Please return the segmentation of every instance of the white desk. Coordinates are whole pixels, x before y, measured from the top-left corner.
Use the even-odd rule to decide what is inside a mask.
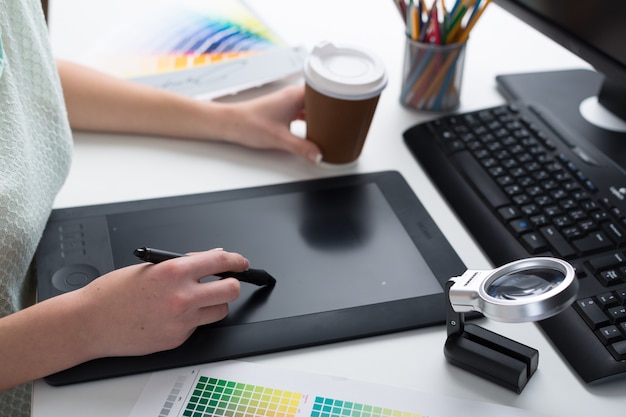
[[[226,144],[212,144],[154,138],[76,133],[75,155],[72,171],[56,202],[56,208],[246,187],[333,175],[394,169],[400,171],[468,266],[474,268],[489,267],[488,262],[438,194],[404,145],[402,135],[403,130],[429,117],[405,109],[399,104],[400,76],[403,53],[403,26],[392,1],[320,0],[256,0],[251,3],[274,29],[295,44],[302,44],[309,49],[320,40],[328,40],[365,45],[382,57],[389,69],[389,85],[383,94],[363,153],[357,166],[342,172],[322,170],[285,153],[256,151]],[[249,358],[245,360],[273,366],[332,375],[520,407],[556,416],[578,417],[623,412],[626,405],[626,380],[600,386],[589,386],[582,384],[534,324],[504,325],[484,321],[486,326],[540,350],[540,367],[520,396],[447,364],[442,352],[445,335],[444,327],[429,328],[372,338]],[[469,110],[505,102],[495,89],[495,74],[578,67],[587,67],[585,63],[507,14],[494,3],[474,29],[467,51],[461,110]],[[128,416],[149,375],[134,376],[56,388],[37,380],[35,387],[33,417],[105,416]],[[259,90],[267,91],[279,84]],[[246,97],[255,91],[239,95]]]

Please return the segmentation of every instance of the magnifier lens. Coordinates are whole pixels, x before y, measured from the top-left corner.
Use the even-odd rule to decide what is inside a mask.
[[[565,277],[564,273],[558,270],[549,268],[537,268],[511,272],[494,280],[486,289],[487,294],[496,299],[513,300],[517,300],[529,297],[538,296],[547,292],[556,287],[564,281]]]

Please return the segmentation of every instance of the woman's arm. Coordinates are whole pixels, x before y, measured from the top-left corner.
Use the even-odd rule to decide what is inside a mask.
[[[228,304],[239,296],[240,289],[239,282],[232,278],[205,283],[199,281],[204,277],[226,271],[245,271],[250,263],[241,255],[220,250],[210,250],[156,264],[139,264],[116,270],[95,280],[83,288],[52,298],[0,319],[0,356],[2,360],[0,376],[0,391],[68,368],[83,362],[100,357],[140,355],[175,348],[188,338],[196,327],[223,319],[228,311]]]
[[[58,60],[57,64],[63,88],[71,128],[82,130],[147,134],[204,140],[221,140],[255,148],[284,150],[296,154],[313,162],[317,162],[321,159],[318,147],[313,143],[293,135],[290,130],[290,122],[302,118],[304,110],[304,88],[300,86],[288,87],[252,100],[234,103],[203,102],[185,96],[113,77],[80,65]]]

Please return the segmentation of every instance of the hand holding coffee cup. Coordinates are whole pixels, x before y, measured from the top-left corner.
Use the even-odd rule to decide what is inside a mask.
[[[324,41],[315,47],[304,64],[306,121],[307,127],[306,139],[315,142],[322,151],[322,166],[337,166],[354,163],[360,155],[381,93],[387,83],[386,70],[380,59],[365,50],[350,46],[338,46]]]

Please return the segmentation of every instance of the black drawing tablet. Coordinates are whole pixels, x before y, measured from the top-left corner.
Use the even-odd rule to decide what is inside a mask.
[[[240,298],[231,304],[229,316],[221,322],[199,328],[190,339],[177,349],[139,357],[105,358],[88,362],[45,378],[48,383],[58,385],[240,357],[375,335],[441,323],[445,320],[445,303],[442,286],[451,277],[464,273],[465,267],[400,174],[392,171],[320,179],[210,193],[53,210],[36,255],[38,278],[38,298],[42,300],[80,287],[111,270],[139,262],[133,255],[134,249],[145,246],[183,253],[218,247],[241,253],[249,259],[252,267],[264,269],[277,279],[276,287],[266,289],[242,282]]]

